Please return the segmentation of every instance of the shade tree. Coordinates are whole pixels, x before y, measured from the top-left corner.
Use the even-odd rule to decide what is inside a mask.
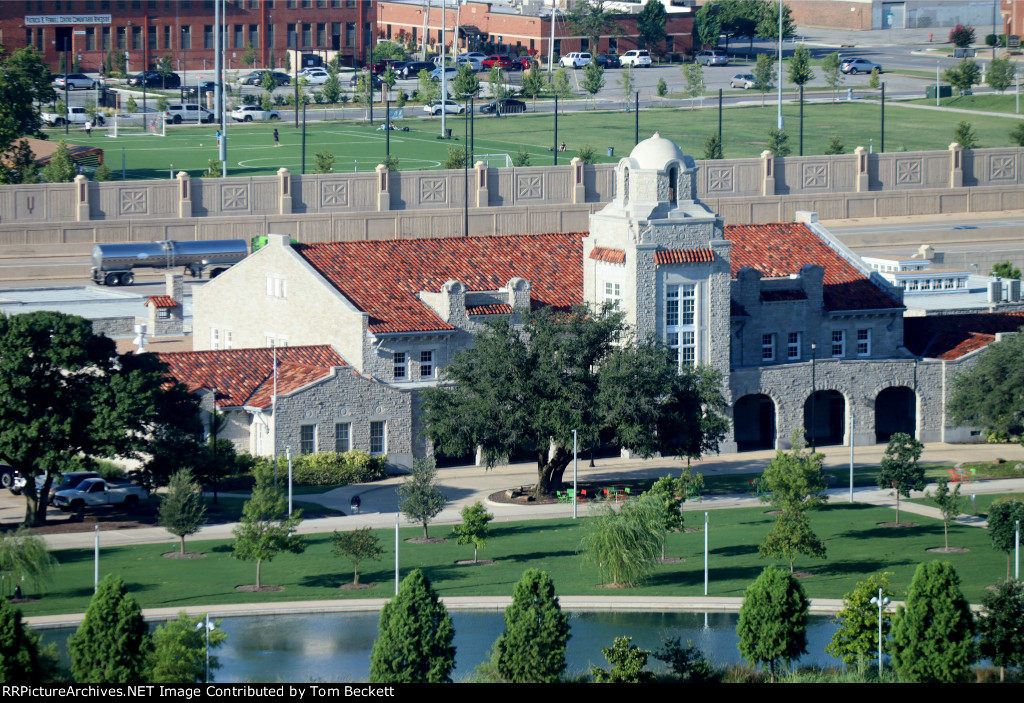
[[[925,486],[924,469],[918,462],[923,450],[923,443],[907,434],[898,432],[892,435],[882,458],[876,485],[883,489],[891,488],[896,496],[896,522],[899,523],[899,513],[900,497],[908,498],[911,490],[923,490]]]
[[[334,531],[331,537],[332,551],[337,556],[344,556],[353,564],[354,574],[353,585],[359,586],[359,564],[368,559],[378,561],[382,560],[383,548],[379,543],[379,539],[372,531],[370,525],[366,526],[349,531],[343,532]]]
[[[1024,585],[1020,581],[1008,579],[993,591],[987,591],[983,598],[983,612],[976,622],[979,638],[979,649],[981,656],[988,658],[1000,669],[1000,681],[1005,681],[1005,667],[1024,668],[1024,629],[1021,625],[1024,621]]]

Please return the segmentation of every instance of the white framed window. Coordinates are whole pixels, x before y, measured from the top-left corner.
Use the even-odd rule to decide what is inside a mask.
[[[267,275],[267,296],[283,299],[287,297],[286,285],[286,281],[284,277],[277,275]]]
[[[604,303],[610,303],[613,310],[619,310],[621,307],[621,283],[605,282],[604,287]]]
[[[859,329],[857,332],[857,356],[869,356],[871,352],[871,329]]]
[[[790,360],[799,360],[801,357],[801,332],[789,332],[787,340],[787,358]]]
[[[384,454],[386,451],[386,422],[382,421],[374,421],[370,423],[370,454]]]
[[[679,325],[679,285],[671,285],[667,287],[666,298],[666,312],[665,323],[667,328],[675,327]]]
[[[225,330],[224,335],[224,349],[233,349],[233,334],[231,330]]]
[[[676,359],[678,364],[691,366],[696,363],[696,332],[695,321],[696,299],[696,284],[675,284],[666,286],[665,311],[666,345],[677,350]]]
[[[316,452],[316,425],[300,425],[300,450],[301,454],[308,454]]]
[[[420,356],[420,374],[421,378],[433,378],[435,370],[434,365],[433,351],[421,351]]]
[[[683,331],[681,336],[680,353],[680,364],[683,366],[694,366],[696,358],[695,355],[695,333],[692,331]]]
[[[775,334],[762,334],[762,361],[775,361]]]
[[[343,453],[351,450],[351,423],[335,423],[335,451],[339,453]]]
[[[405,380],[407,377],[407,357],[405,352],[395,352],[393,356],[394,364],[394,378],[396,381],[401,380]]]
[[[210,348],[214,350],[220,349],[220,334],[219,329],[215,328],[211,328]]]
[[[845,357],[845,331],[841,330],[836,330],[831,332],[831,357]]]

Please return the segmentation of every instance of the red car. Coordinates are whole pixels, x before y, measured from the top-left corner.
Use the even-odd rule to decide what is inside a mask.
[[[518,69],[518,64],[509,57],[505,55],[491,55],[481,61],[484,69],[489,70],[495,67],[506,71]]]
[[[402,60],[394,59],[386,59],[366,66],[365,70],[371,71],[374,75],[381,75],[386,72],[389,66],[394,66],[395,71],[398,72],[403,67],[406,62]]]

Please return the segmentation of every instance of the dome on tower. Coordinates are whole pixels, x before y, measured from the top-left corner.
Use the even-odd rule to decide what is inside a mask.
[[[689,165],[693,162],[684,155],[677,145],[670,140],[661,137],[659,133],[655,133],[653,136],[637,144],[630,154],[630,158],[635,160],[639,168],[663,171],[669,162],[675,160]]]

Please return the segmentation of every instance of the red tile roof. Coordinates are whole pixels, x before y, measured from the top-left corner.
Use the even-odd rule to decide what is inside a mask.
[[[618,249],[595,247],[591,252],[589,256],[590,259],[598,260],[613,263],[625,263],[625,251]]]
[[[493,305],[467,306],[466,311],[468,316],[473,316],[497,314],[512,314],[512,306],[505,304],[491,304]]]
[[[947,360],[956,359],[981,348],[994,341],[996,333],[1015,332],[1024,327],[1024,313],[975,313],[973,314],[914,317],[904,318],[904,344],[914,355]]]
[[[173,308],[178,306],[178,302],[171,296],[165,295],[158,295],[154,296],[149,296],[144,300],[144,305],[147,305],[151,303],[158,308]]]
[[[271,407],[274,381],[273,366],[274,353],[272,347],[184,352],[171,352],[160,354],[159,358],[169,366],[169,373],[191,390],[216,388],[218,407],[253,406],[263,408]],[[280,396],[328,376],[332,367],[348,367],[347,363],[330,345],[281,347],[277,351],[278,366],[277,391]]]
[[[680,263],[714,262],[714,255],[711,249],[703,249],[675,250],[660,250],[655,253],[655,261],[656,265]]]
[[[755,225],[734,225],[725,227],[725,238],[732,242],[731,257],[731,269],[734,276],[746,265],[757,270],[765,277],[779,278],[799,273],[802,266],[809,264],[822,266],[825,270],[823,300],[825,309],[831,311],[902,308],[903,306],[825,243],[803,223],[774,223]]]
[[[416,296],[421,291],[438,291],[447,280],[461,281],[472,291],[492,291],[502,287],[514,276],[531,281],[531,306],[542,305],[565,309],[582,302],[582,232],[530,235],[322,243],[292,245],[310,264],[357,307],[369,315],[369,331],[376,333],[414,332],[454,329]]]

